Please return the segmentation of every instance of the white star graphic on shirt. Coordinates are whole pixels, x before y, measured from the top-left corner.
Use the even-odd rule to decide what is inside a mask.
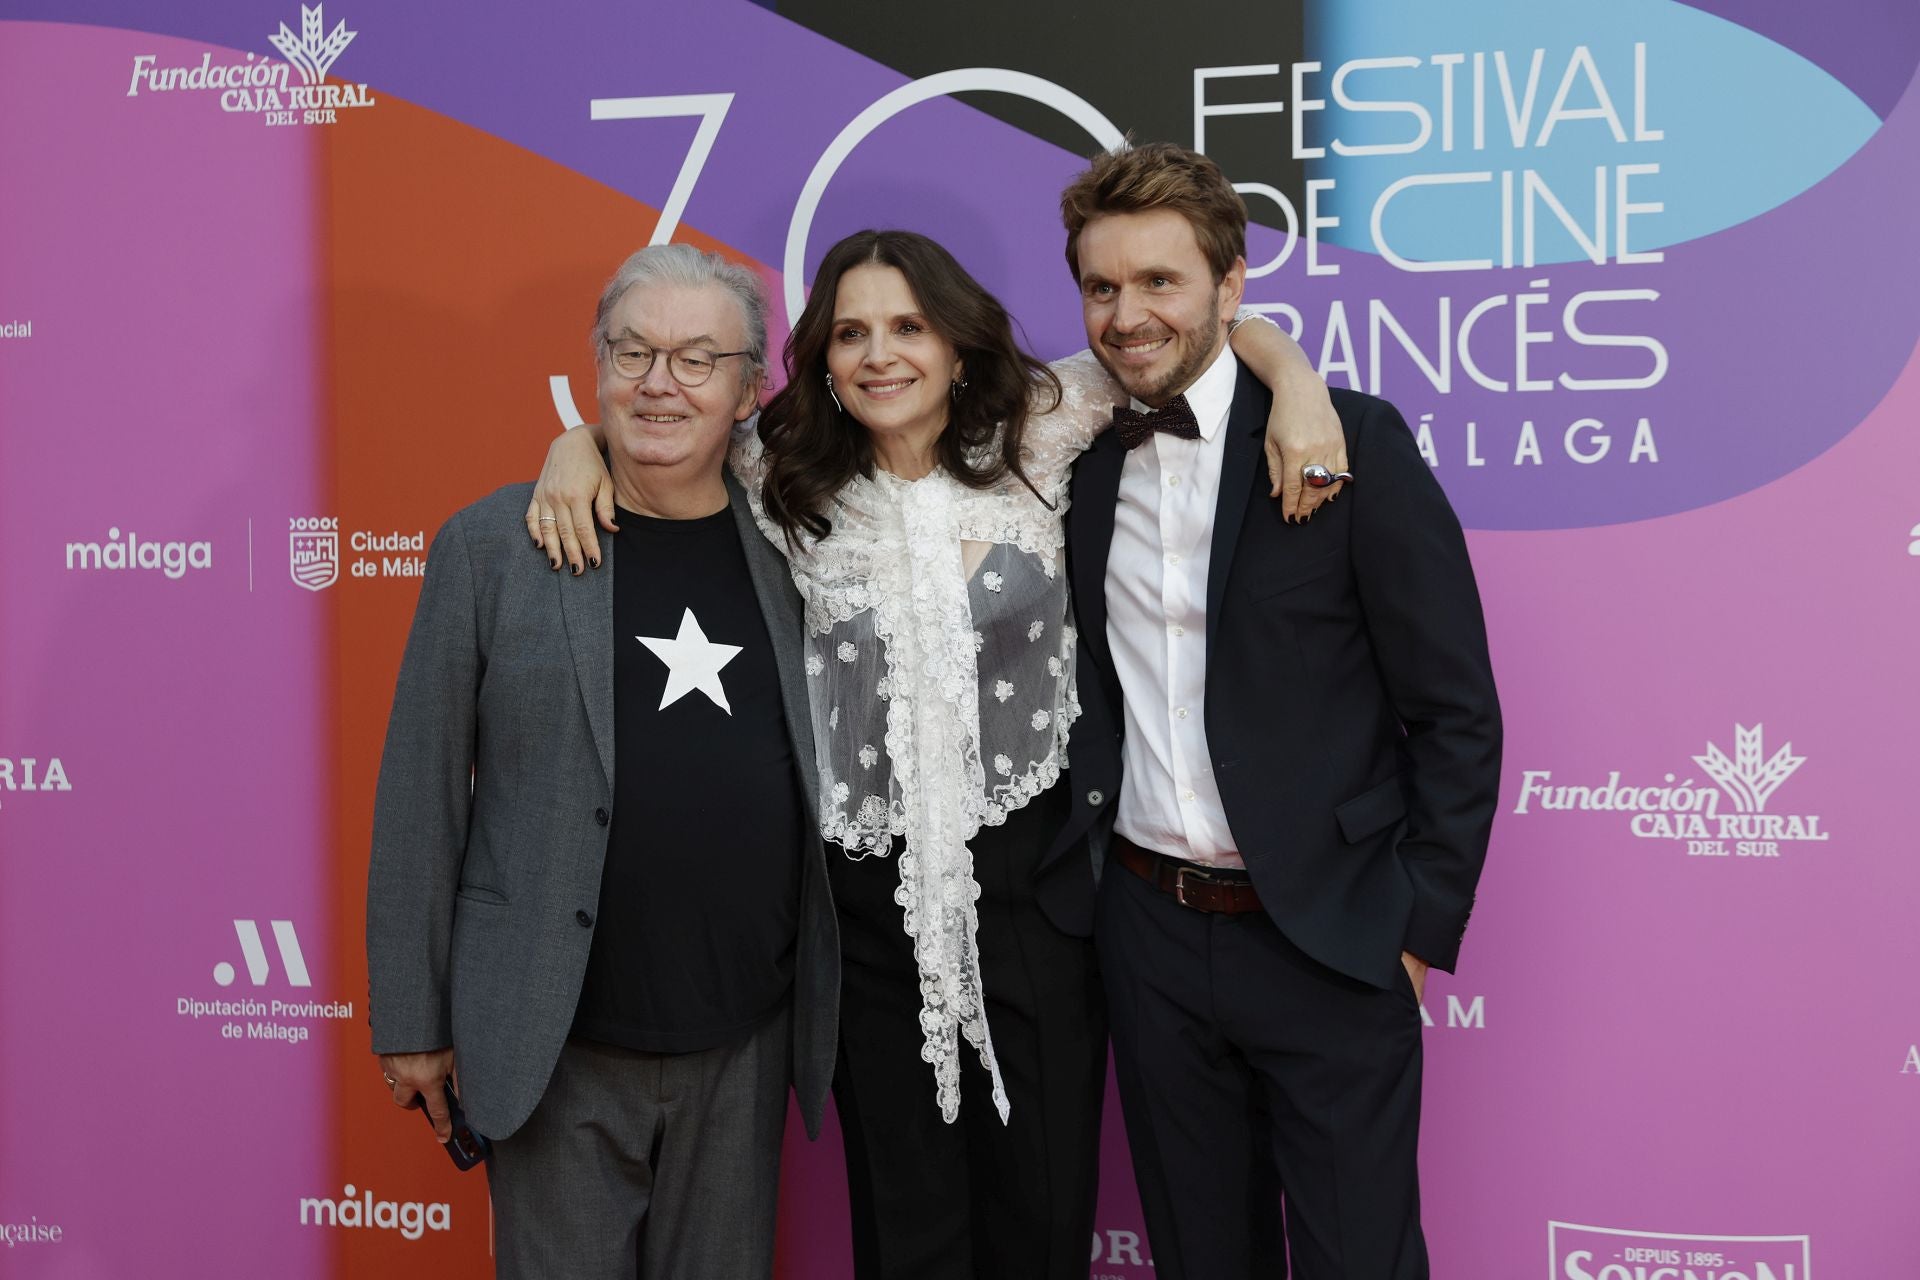
[[[715,704],[730,715],[731,711],[718,673],[741,651],[741,646],[710,643],[690,608],[684,611],[677,636],[672,639],[635,636],[668,667],[668,675],[659,709],[664,709],[692,691],[704,692]]]

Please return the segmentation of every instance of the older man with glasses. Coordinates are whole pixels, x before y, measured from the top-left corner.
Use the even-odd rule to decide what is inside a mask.
[[[436,536],[402,667],[380,773],[366,915],[374,1046],[396,1105],[425,1106],[443,1142],[451,1135],[443,1089],[455,1071],[466,1120],[493,1144],[489,1168],[500,1276],[769,1276],[788,1082],[816,1134],[833,1068],[839,956],[810,779],[815,772],[804,681],[799,603],[779,554],[754,530],[742,491],[722,469],[732,428],[754,412],[765,363],[764,299],[751,272],[680,244],[636,252],[602,292],[594,329],[599,401],[619,513],[600,573],[554,574],[523,526],[531,485],[511,486],[457,513]]]

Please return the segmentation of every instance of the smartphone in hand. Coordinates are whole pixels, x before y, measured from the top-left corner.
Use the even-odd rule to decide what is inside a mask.
[[[444,1145],[453,1163],[462,1171],[469,1170],[490,1158],[491,1148],[487,1139],[473,1130],[468,1123],[450,1078],[443,1081],[443,1091],[451,1128],[451,1136]],[[426,1110],[423,1099],[421,1109],[432,1127],[432,1116]]]

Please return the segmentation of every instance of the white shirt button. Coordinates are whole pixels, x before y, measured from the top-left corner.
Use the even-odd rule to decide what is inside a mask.
[[[1188,717],[1188,708],[1184,707],[1180,707],[1175,710],[1175,714],[1177,718],[1184,719]]]
[[[1194,801],[1195,797],[1195,793],[1191,790],[1187,790],[1182,793],[1183,800],[1190,803]]]
[[[1178,565],[1182,558],[1177,554],[1172,554],[1168,556],[1168,563],[1172,565]]]
[[[1174,625],[1171,629],[1172,634],[1176,637],[1182,637],[1185,633],[1184,627],[1180,625]]]
[[[1169,486],[1177,486],[1180,481],[1180,476],[1177,474],[1173,474],[1168,477],[1168,482]]]

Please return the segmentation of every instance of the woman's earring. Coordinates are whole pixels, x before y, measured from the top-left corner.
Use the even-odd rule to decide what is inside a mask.
[[[970,383],[963,377],[952,380],[950,388],[951,399],[957,401]]]
[[[834,391],[833,376],[829,372],[825,377],[826,388],[837,410],[843,413],[845,412],[844,407],[838,399]]]

